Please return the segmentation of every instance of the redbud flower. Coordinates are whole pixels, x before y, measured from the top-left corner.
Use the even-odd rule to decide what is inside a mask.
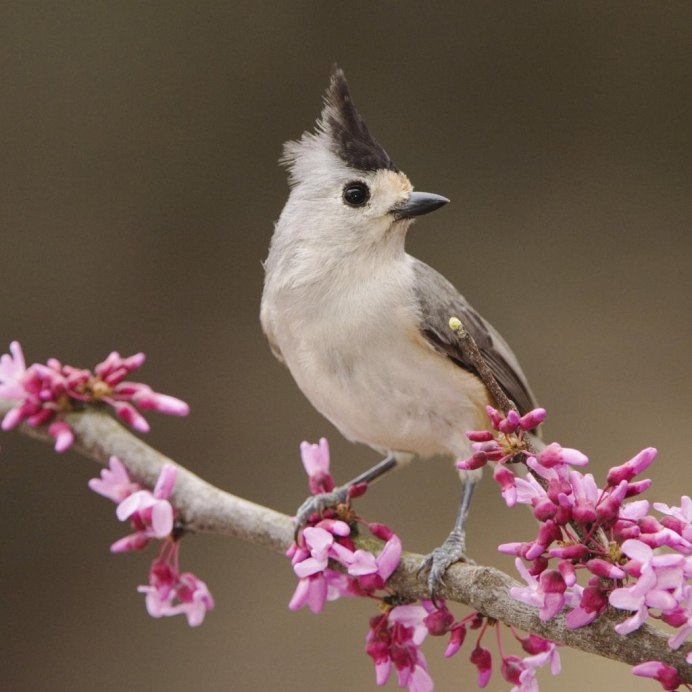
[[[366,640],[366,653],[373,658],[376,668],[376,680],[378,685],[385,685],[394,666],[396,671],[399,687],[406,687],[413,692],[432,692],[433,684],[427,669],[427,664],[420,648],[428,632],[424,622],[427,612],[422,606],[414,605],[395,606],[390,612],[371,618],[369,631]]]
[[[176,467],[171,464],[164,464],[160,474],[154,492],[142,489],[134,492],[121,501],[116,510],[116,515],[120,521],[130,519],[132,526],[135,530],[134,534],[115,542],[111,547],[111,552],[125,552],[142,549],[154,538],[162,539],[168,536],[173,529],[174,509],[169,501],[177,473]]]
[[[640,564],[641,575],[635,584],[616,589],[609,595],[609,601],[614,607],[637,612],[632,616],[614,627],[619,634],[627,634],[639,628],[648,617],[650,608],[659,609],[664,612],[676,609],[677,602],[671,590],[681,592],[684,579],[684,568],[685,558],[681,555],[668,555],[654,556],[652,549],[640,540],[626,540],[622,546],[622,551]]]
[[[668,528],[670,528],[684,538],[688,543],[692,544],[692,499],[688,496],[682,496],[681,500],[680,507],[671,507],[663,503],[653,503],[654,508],[674,521],[669,523],[665,518],[662,523]],[[684,553],[689,555],[689,550]]]
[[[17,340],[10,343],[10,354],[3,354],[0,358],[0,398],[8,399],[12,400],[17,399],[23,399],[25,395],[25,391],[23,381],[26,370],[24,355],[21,346]]]
[[[657,680],[662,686],[664,690],[676,690],[682,683],[682,682],[676,669],[661,662],[655,661],[649,661],[633,667],[632,673],[638,676],[651,678]]]
[[[470,656],[470,662],[476,666],[478,670],[478,686],[482,688],[486,687],[492,675],[492,659],[490,651],[477,645],[472,652]]]
[[[437,605],[427,599],[422,599],[421,604],[425,609],[428,614],[423,621],[430,635],[435,636],[440,636],[449,633],[454,623],[454,617],[445,604],[444,600],[438,601]]]
[[[565,604],[574,605],[578,602],[579,591],[575,588],[568,588],[560,571],[552,570],[542,573],[540,581],[530,574],[521,560],[517,557],[515,564],[518,572],[527,583],[527,587],[510,587],[510,595],[517,600],[540,609],[539,617],[545,621],[552,618],[562,609]]]
[[[145,357],[141,352],[125,359],[114,351],[92,371],[72,367],[52,358],[44,365],[35,363],[27,369],[19,342],[12,342],[10,349],[11,355],[0,356],[0,397],[18,402],[5,416],[2,422],[2,430],[12,429],[24,421],[32,427],[50,424],[49,434],[56,439],[55,450],[61,452],[69,448],[74,440],[73,432],[63,416],[71,411],[78,410],[86,404],[106,404],[111,406],[119,418],[140,432],[148,432],[149,425],[135,406],[143,410],[154,410],[171,415],[184,416],[189,412],[188,404],[178,399],[155,392],[145,384],[123,381],[126,377],[142,365]]]
[[[328,442],[325,438],[321,438],[318,444],[311,444],[305,441],[301,443],[300,447],[301,457],[305,470],[308,475],[310,491],[313,494],[332,491],[334,487],[334,482],[330,473],[330,460]]]
[[[171,616],[184,613],[190,626],[195,627],[202,623],[207,611],[214,609],[214,601],[205,583],[189,572],[179,573],[177,566],[177,552],[179,544],[175,544],[173,550],[164,550],[153,563],[150,572],[148,585],[138,587],[138,591],[146,594],[146,605],[148,613],[153,617]]]
[[[567,464],[577,466],[585,466],[588,462],[588,458],[582,453],[575,449],[561,447],[558,443],[551,443],[545,447],[543,451],[537,455],[538,460],[541,465],[547,468],[551,468],[557,465]]]
[[[100,474],[100,478],[91,479],[88,483],[89,488],[101,495],[108,498],[117,503],[121,502],[127,497],[136,491],[143,489],[137,483],[133,483],[130,479],[126,469],[118,457],[111,456],[109,462],[109,466],[101,470]]]
[[[649,467],[656,457],[657,449],[650,447],[641,451],[631,459],[620,466],[614,467],[609,470],[607,477],[607,483],[610,485],[617,485],[624,480],[629,482],[637,475]]]

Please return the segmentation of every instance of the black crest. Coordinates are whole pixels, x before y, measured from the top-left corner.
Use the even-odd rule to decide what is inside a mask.
[[[353,102],[348,84],[342,70],[335,67],[332,73],[330,85],[325,96],[325,107],[322,113],[320,126],[331,138],[334,152],[351,167],[358,170],[371,171],[382,169],[399,170],[379,143],[375,140],[356,108]]]

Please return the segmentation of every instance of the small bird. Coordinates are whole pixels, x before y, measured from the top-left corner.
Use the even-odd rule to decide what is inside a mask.
[[[440,273],[405,252],[405,238],[413,220],[448,203],[447,197],[416,191],[372,135],[355,106],[343,71],[335,67],[315,129],[284,145],[283,163],[289,170],[290,194],[274,230],[267,259],[260,321],[275,356],[286,365],[307,399],[350,440],[368,445],[385,456],[382,462],[331,493],[307,499],[298,512],[299,528],[311,513],[344,501],[350,485],[371,481],[414,458],[469,456],[470,446],[464,431],[488,428],[485,406],[493,402],[488,390],[449,327],[449,318],[456,315],[474,338],[498,382],[523,415],[536,404],[517,359],[501,336]],[[462,497],[455,525],[445,542],[427,557],[428,583],[433,595],[450,563],[465,559],[465,522],[479,471],[461,472]]]

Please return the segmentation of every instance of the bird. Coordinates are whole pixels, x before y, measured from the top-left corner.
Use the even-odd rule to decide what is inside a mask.
[[[504,339],[439,272],[405,252],[405,239],[414,219],[447,205],[448,198],[416,190],[371,133],[355,105],[343,70],[333,67],[322,110],[312,131],[284,144],[281,162],[288,170],[290,193],[274,229],[266,262],[260,313],[261,326],[277,359],[285,364],[303,394],[347,439],[370,446],[384,457],[381,462],[331,493],[308,498],[297,511],[298,530],[310,514],[345,501],[350,486],[374,480],[413,459],[469,456],[470,443],[464,432],[488,428],[486,406],[493,403],[491,395],[448,324],[452,316],[458,317],[474,339],[497,381],[522,415],[535,407],[535,400],[518,360]],[[467,560],[465,523],[481,470],[461,471],[462,495],[454,527],[445,541],[427,556],[428,584],[433,595],[444,582],[444,573],[453,562]]]

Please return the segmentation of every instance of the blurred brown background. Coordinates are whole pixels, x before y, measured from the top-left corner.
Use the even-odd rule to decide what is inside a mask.
[[[688,444],[690,405],[690,230],[692,222],[692,5],[688,2],[380,2],[4,2],[0,8],[0,224],[2,231],[0,345],[20,339],[31,362],[55,356],[75,365],[92,366],[112,349],[149,354],[141,379],[192,404],[186,421],[153,415],[147,440],[216,485],[291,514],[307,492],[297,450],[300,440],[330,437],[335,475],[343,480],[377,460],[373,451],[348,444],[309,405],[266,346],[257,319],[262,282],[261,261],[287,193],[284,173],[276,164],[282,141],[299,136],[316,118],[333,61],[344,68],[369,127],[419,188],[448,195],[454,204],[416,224],[410,235],[409,249],[447,275],[511,342],[549,416],[547,436],[590,453],[597,473],[651,444],[660,449],[653,496],[671,503],[692,488]],[[218,603],[202,627],[192,631],[181,618],[150,620],[135,586],[145,582],[152,553],[111,557],[108,544],[124,533],[109,502],[88,491],[86,483],[99,469],[73,453],[57,456],[45,444],[3,434],[0,470],[2,524],[0,686],[2,690],[373,690],[374,668],[362,651],[371,604],[333,603],[321,617],[286,610],[295,582],[287,561],[260,548],[217,537],[191,537],[182,546],[183,567],[205,578]],[[363,515],[392,524],[411,550],[428,551],[444,538],[454,516],[458,487],[451,465],[435,461],[410,467],[374,488],[360,504]],[[470,551],[477,560],[512,569],[494,545],[532,536],[533,522],[521,508],[509,513],[489,479],[478,492],[470,528]],[[565,651],[561,678],[542,675],[542,690],[654,689],[654,684],[632,678],[624,666]],[[425,649],[440,691],[468,689],[475,676],[464,652],[444,662],[440,642]],[[489,688],[508,689],[497,672]]]

